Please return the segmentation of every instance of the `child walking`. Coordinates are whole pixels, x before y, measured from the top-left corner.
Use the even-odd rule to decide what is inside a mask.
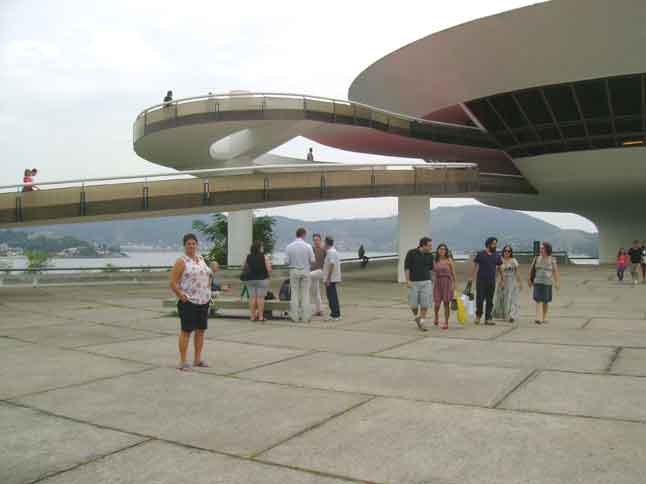
[[[617,278],[620,283],[624,280],[624,274],[629,257],[624,248],[620,248],[617,255]]]

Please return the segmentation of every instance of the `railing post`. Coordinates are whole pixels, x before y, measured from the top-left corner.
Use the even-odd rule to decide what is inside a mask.
[[[149,190],[148,183],[147,179],[145,179],[143,188],[142,193],[143,210],[147,210],[149,207]]]
[[[321,173],[320,182],[320,198],[324,198],[326,191],[326,181],[325,174],[323,173]]]
[[[210,187],[209,183],[208,178],[205,178],[203,184],[203,190],[202,201],[203,205],[207,205],[210,199]]]
[[[83,182],[81,186],[80,197],[80,216],[85,216],[86,214],[86,194],[84,188],[84,184]]]
[[[375,168],[371,168],[371,194],[374,194],[376,191],[376,177],[374,169]]]
[[[16,222],[22,222],[23,220],[23,212],[22,193],[18,190],[16,197],[16,211],[15,215],[16,219]]]
[[[263,201],[267,201],[269,200],[270,190],[270,178],[267,176],[265,176],[264,179],[263,197]]]
[[[413,185],[414,189],[414,194],[418,194],[418,172],[417,168],[413,167],[414,175],[414,183]]]

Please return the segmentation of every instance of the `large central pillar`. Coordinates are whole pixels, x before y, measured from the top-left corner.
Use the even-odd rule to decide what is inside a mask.
[[[633,215],[635,215],[631,208],[627,208],[625,214],[619,213],[594,218],[593,220],[597,226],[599,233],[599,261],[603,264],[615,263],[618,249],[622,247],[627,250],[631,247],[634,240],[646,240],[646,223]]]
[[[430,236],[431,231],[430,214],[430,200],[428,196],[407,196],[398,198],[398,218],[399,230],[398,251],[399,255],[398,272],[398,282],[405,282],[404,265],[404,261],[406,254],[409,250],[418,246],[419,239],[424,236]]]
[[[229,212],[228,217],[227,252],[227,264],[230,266],[239,266],[243,264],[245,258],[248,253],[252,242],[253,222],[253,210],[240,210],[242,211]]]

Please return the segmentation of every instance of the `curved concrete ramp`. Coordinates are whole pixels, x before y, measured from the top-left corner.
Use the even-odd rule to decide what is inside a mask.
[[[23,193],[0,193],[0,228],[18,226],[76,222],[224,211],[342,199],[415,195],[442,196],[472,196],[483,191],[498,193],[532,193],[532,189],[521,177],[482,175],[474,165],[444,166],[439,168],[428,165],[274,165],[207,171],[203,173],[190,172],[198,177],[167,179],[156,181],[142,181],[93,185],[78,182],[76,187],[52,189]]]
[[[266,94],[246,93],[206,96],[183,99],[151,107],[138,115],[133,128],[134,149],[138,155],[154,163],[182,170],[250,165],[260,156],[298,136],[302,136],[327,145],[349,151],[441,161],[474,162],[482,171],[505,174],[519,174],[518,170],[487,133],[476,127],[443,123],[410,117],[347,101],[287,94]]]

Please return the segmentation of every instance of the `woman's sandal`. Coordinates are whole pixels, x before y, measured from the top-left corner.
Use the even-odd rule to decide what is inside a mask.
[[[203,360],[193,366],[203,368],[207,368],[209,367],[208,363]]]
[[[448,330],[449,327],[448,324],[443,324],[445,325],[440,326],[440,329],[444,330]]]
[[[191,369],[191,365],[188,363],[183,363],[179,365],[177,369],[181,371],[190,371]]]

